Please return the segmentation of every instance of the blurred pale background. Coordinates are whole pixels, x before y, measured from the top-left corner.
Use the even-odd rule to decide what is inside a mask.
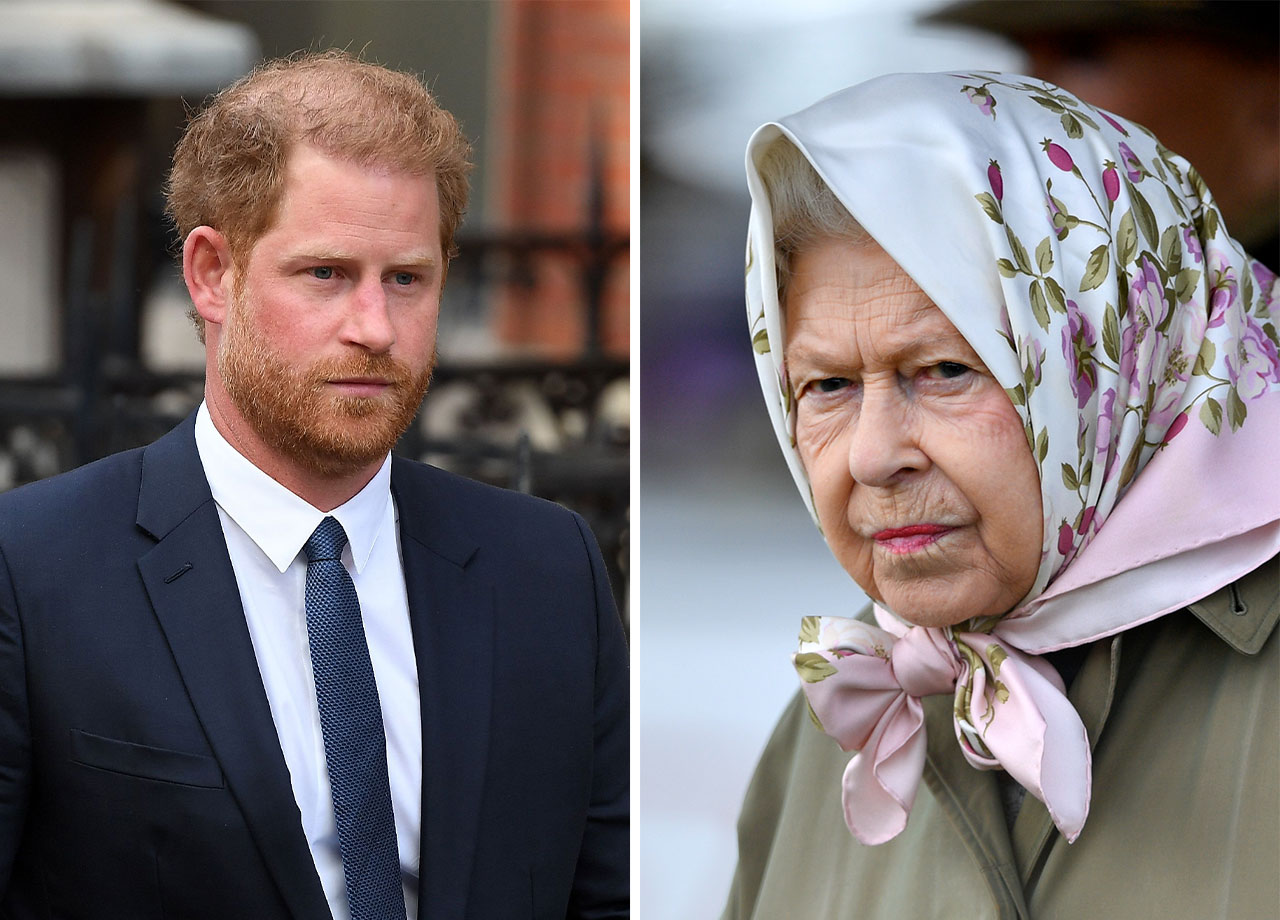
[[[746,140],[759,123],[790,113],[841,87],[887,72],[968,68],[1019,69],[1023,60],[1014,47],[975,32],[914,25],[915,16],[938,3],[836,0],[700,3],[646,0],[641,3],[642,470],[640,683],[641,780],[637,799],[642,811],[638,889],[642,916],[659,920],[699,920],[719,916],[736,859],[735,820],[751,771],[777,716],[798,684],[788,658],[802,614],[851,614],[864,604],[862,594],[831,557],[799,500],[768,425],[748,346],[742,294],[742,263],[748,207],[742,164]]]

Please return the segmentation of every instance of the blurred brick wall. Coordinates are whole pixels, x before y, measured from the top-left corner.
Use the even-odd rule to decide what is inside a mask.
[[[489,170],[496,187],[491,196],[490,223],[498,229],[539,233],[585,233],[588,228],[593,171],[603,180],[603,229],[610,233],[627,233],[629,223],[629,6],[627,0],[510,0],[499,15],[494,46],[495,134]],[[527,288],[510,291],[497,308],[496,333],[506,345],[560,358],[580,354],[587,333],[580,261],[558,256],[537,261],[538,269]],[[604,353],[624,357],[629,348],[628,260],[625,255],[610,261],[604,287],[600,338]]]

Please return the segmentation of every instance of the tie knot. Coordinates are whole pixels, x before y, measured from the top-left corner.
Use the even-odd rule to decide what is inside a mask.
[[[303,546],[309,562],[339,559],[343,548],[347,543],[347,536],[341,525],[334,517],[329,516],[324,518]]]

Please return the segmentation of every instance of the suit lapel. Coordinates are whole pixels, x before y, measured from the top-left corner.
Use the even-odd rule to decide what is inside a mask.
[[[425,468],[412,468],[398,459],[393,464],[392,485],[400,515],[401,546],[419,679],[423,741],[422,829],[418,918],[437,920],[461,920],[464,914],[475,849],[489,739],[495,627],[492,582],[472,564],[477,545],[455,523],[447,490],[431,489],[428,480],[437,473]]]
[[[157,545],[139,560],[139,570],[198,717],[265,862],[293,915],[301,919],[328,915],[329,911],[302,828],[299,814],[258,668],[216,509],[195,448],[193,417],[145,450],[137,524],[157,539]]]

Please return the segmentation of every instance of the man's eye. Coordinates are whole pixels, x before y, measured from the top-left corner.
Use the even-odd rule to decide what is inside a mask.
[[[837,391],[849,385],[851,381],[847,378],[831,377],[821,379],[815,382],[814,387],[818,392],[828,393]]]
[[[403,286],[407,286],[411,284],[415,281],[415,276],[409,272],[397,272],[393,274],[393,279],[395,284]]]
[[[316,266],[308,270],[317,280],[329,280],[333,278],[334,274],[334,269],[330,266]]]

